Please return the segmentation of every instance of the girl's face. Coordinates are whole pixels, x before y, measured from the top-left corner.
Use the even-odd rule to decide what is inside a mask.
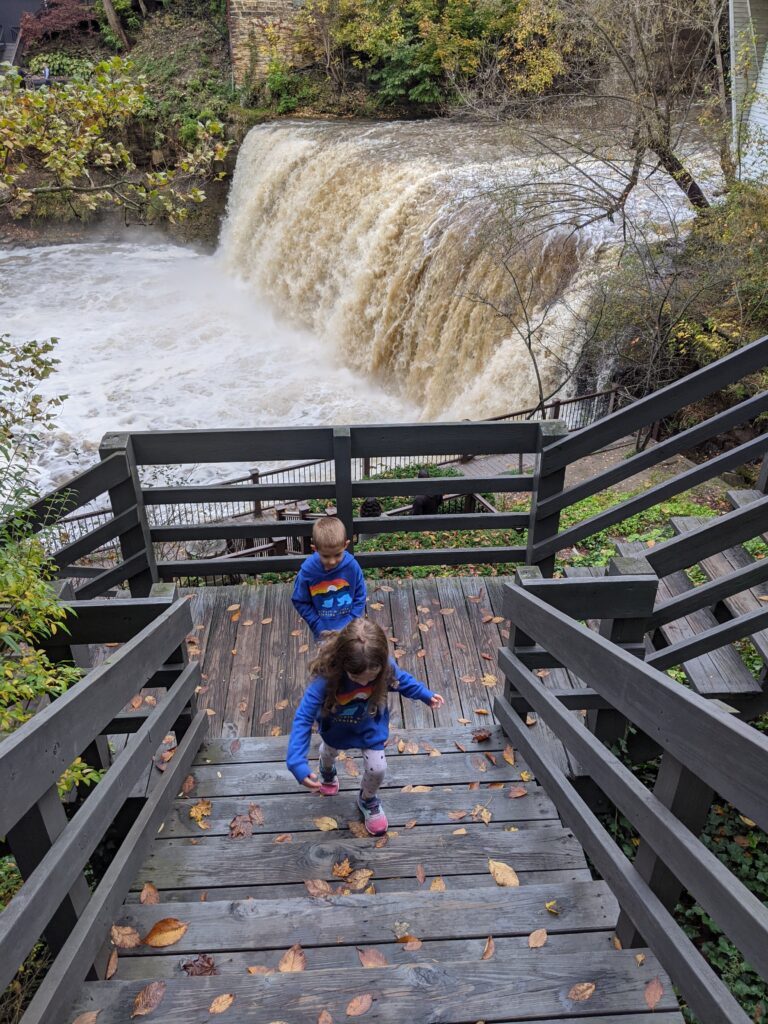
[[[347,672],[347,676],[351,681],[360,685],[366,685],[374,681],[379,675],[381,671],[381,666],[376,666],[358,674],[354,674]]]

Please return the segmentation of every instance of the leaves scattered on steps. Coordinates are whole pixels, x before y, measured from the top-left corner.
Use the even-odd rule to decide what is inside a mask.
[[[361,1016],[369,1010],[373,1004],[373,996],[369,993],[364,993],[353,998],[346,1007],[346,1012],[347,1016],[352,1017]]]
[[[378,949],[372,948],[365,948],[357,947],[357,951],[362,965],[365,968],[383,967],[389,965],[389,963],[384,955]]]
[[[207,799],[201,799],[192,806],[189,811],[189,817],[197,823],[201,829],[208,829],[211,824],[203,819],[211,815],[212,809],[211,801]]]
[[[130,949],[138,947],[141,943],[141,938],[134,927],[113,925],[111,929],[111,941],[117,947],[123,949]]]
[[[160,896],[158,891],[156,888],[150,881],[144,884],[139,897],[140,903],[145,905],[160,904]]]
[[[332,831],[338,829],[338,822],[334,818],[326,816],[322,816],[313,819],[313,822],[317,829],[321,831]]]
[[[512,867],[503,862],[490,859],[488,861],[489,870],[497,885],[504,887],[519,887],[520,883],[517,874]]]
[[[131,1014],[131,1019],[138,1017],[146,1016],[154,1011],[161,1002],[164,997],[167,985],[165,981],[154,981],[149,984],[138,993],[134,1000],[133,1011]]]
[[[644,999],[650,1010],[654,1010],[663,995],[664,989],[658,977],[655,977],[646,984],[644,991]]]
[[[528,937],[528,944],[529,948],[534,949],[540,948],[544,946],[549,938],[546,929],[541,928],[533,931]]]
[[[218,973],[213,957],[205,953],[201,953],[194,957],[181,963],[181,967],[188,976],[212,976]]]
[[[278,965],[278,970],[283,973],[291,973],[304,971],[306,968],[306,957],[302,947],[298,944],[294,944],[281,958]]]
[[[156,922],[142,941],[146,945],[156,948],[161,948],[176,944],[184,935],[188,929],[189,925],[175,918],[169,917]]]
[[[568,999],[574,1002],[584,1002],[589,1000],[595,992],[596,986],[594,982],[581,982],[573,985],[568,993]]]
[[[329,883],[323,880],[313,880],[305,880],[304,884],[311,896],[316,897],[322,897],[331,894],[332,891]]]
[[[480,960],[489,960],[495,955],[495,945],[493,937],[489,936],[486,941],[484,949]]]
[[[216,997],[212,1002],[208,1009],[209,1014],[220,1014],[231,1008],[235,1000],[235,995],[230,993],[226,993]]]

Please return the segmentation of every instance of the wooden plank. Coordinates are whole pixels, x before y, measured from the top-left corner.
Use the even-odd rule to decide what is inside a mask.
[[[145,488],[143,492],[145,505],[207,504],[224,503],[254,503],[267,500],[288,501],[299,499],[335,499],[335,485],[332,481],[317,483],[313,482],[295,481],[287,483],[182,486]]]
[[[116,584],[128,581],[129,585],[136,577],[144,575],[149,566],[149,562],[146,550],[139,550],[113,568],[106,570],[88,582],[76,588],[75,595],[80,600],[86,600],[103,594]],[[140,594],[136,596],[146,596],[146,594]]]
[[[238,575],[243,576],[254,576],[266,573],[279,572],[297,572],[304,559],[304,555],[270,556],[262,557],[245,557],[198,559],[189,559],[174,561],[158,561],[158,572],[161,580],[173,581],[179,578],[222,576]]]
[[[501,494],[505,493],[528,492],[532,491],[533,479],[531,475],[514,475],[505,473],[497,476],[473,477],[448,477],[408,478],[392,480],[353,481],[353,497],[408,497],[419,494],[435,494],[456,493],[460,494],[489,492]]]
[[[385,788],[398,788],[410,784],[421,784],[434,786],[518,781],[525,764],[509,765],[500,758],[494,767],[479,752],[463,753],[457,751],[435,758],[431,757],[403,755],[389,759],[384,784]],[[235,764],[225,767],[202,765],[196,769],[198,795],[207,797],[259,793],[295,793],[297,784],[283,762],[252,765]],[[359,776],[344,777],[346,773],[342,771],[339,781],[343,791],[359,787]],[[361,772],[362,759],[348,755],[347,763],[355,765]]]
[[[95,960],[117,915],[122,900],[139,865],[146,854],[170,802],[177,791],[206,730],[207,716],[201,712],[196,716],[181,742],[152,799],[145,804],[109,865],[72,933],[68,943],[48,970],[25,1012],[23,1024],[67,1024],[66,1007],[75,997],[90,966]]]
[[[117,598],[113,599],[81,601],[66,599],[63,622],[67,631],[66,638],[68,645],[120,643],[130,639],[156,619],[162,612],[168,609],[170,602],[164,598],[151,597],[138,599]],[[62,638],[56,637],[47,642],[41,640],[41,646],[47,647],[60,644]]]
[[[52,563],[60,570],[81,558],[93,552],[104,544],[118,536],[123,531],[138,524],[138,513],[135,505],[108,522],[90,531],[56,551],[51,558]]]
[[[564,820],[572,829],[601,876],[608,880],[622,907],[648,941],[664,968],[669,971],[694,1013],[704,1020],[727,1024],[747,1024],[748,1019],[726,986],[712,970],[633,866],[620,848],[608,834],[599,820],[565,777],[528,740],[524,726],[503,700],[497,700],[497,714],[513,740],[524,751],[555,801]]]
[[[106,663],[89,673],[54,702],[42,710],[3,741],[0,751],[0,764],[5,784],[5,795],[0,808],[0,834],[4,835],[28,808],[58,781],[64,771],[148,679],[178,645],[188,630],[190,618],[187,602],[178,601],[108,659]]]
[[[241,591],[238,610],[228,613],[231,621],[236,618],[231,660],[229,678],[222,713],[221,731],[224,736],[236,736],[252,732],[252,721],[255,709],[255,696],[261,691],[255,685],[255,680],[259,678],[255,670],[260,667],[261,636],[265,627],[260,624],[264,614],[265,588],[245,587]]]
[[[658,583],[655,575],[623,575],[588,578],[571,577],[560,579],[526,580],[526,589],[559,610],[577,619],[583,618],[586,609],[592,619],[615,619],[640,616],[651,613]]]
[[[226,609],[241,604],[243,594],[241,588],[215,588],[212,600],[208,602],[208,627],[205,633],[205,649],[201,657],[202,687],[198,697],[199,707],[213,712],[209,726],[209,733],[215,737],[222,733],[233,658],[232,652],[237,634],[237,623],[232,621],[233,612]],[[201,635],[195,631],[195,636]]]
[[[176,801],[167,822],[161,838],[193,837],[198,838],[229,834],[229,824],[236,814],[247,813],[250,803],[256,803],[263,814],[265,824],[254,829],[254,833],[260,835],[289,832],[317,832],[315,821],[319,816],[330,816],[337,821],[342,831],[346,829],[350,820],[356,821],[360,818],[348,792],[319,799],[309,792],[297,792],[293,795],[219,797],[213,800],[210,816],[206,818],[207,829],[203,831],[188,813],[199,795],[193,786],[187,800]],[[486,788],[470,791],[464,786],[441,791],[437,800],[435,792],[419,793],[386,792],[386,811],[391,828],[401,828],[408,822],[416,823],[407,833],[420,832],[423,826],[446,825],[455,828],[472,828],[481,819],[470,814],[479,804],[490,811],[493,822],[512,823],[549,821],[557,818],[554,807],[540,788],[532,783],[515,785],[516,789],[525,791],[527,795],[513,799],[509,797],[511,786],[492,790]]]
[[[251,731],[268,735],[274,728],[289,729],[292,716],[292,708],[277,712],[274,707],[282,700],[289,699],[288,679],[289,663],[286,657],[287,641],[290,632],[288,628],[297,618],[292,608],[289,622],[287,608],[281,600],[284,588],[268,587],[265,594],[263,613],[264,622],[258,627],[261,632],[261,646],[258,663],[261,670],[254,680],[259,697],[254,702],[254,717]],[[271,711],[270,718],[263,717]],[[275,721],[280,718],[280,725]]]
[[[515,1020],[561,1016],[565,1007],[580,1017],[581,1004],[568,1003],[567,993],[587,975],[597,985],[589,1006],[592,1013],[642,1012],[647,1009],[643,986],[655,976],[649,971],[640,973],[632,953],[623,951],[560,954],[548,956],[546,980],[523,965],[531,963],[531,950],[497,961],[433,965],[416,957],[415,970],[408,966],[376,970],[350,969],[343,971],[344,985],[340,987],[340,971],[332,970],[226,979],[226,987],[215,977],[196,978],[191,985],[187,979],[168,979],[161,1012],[166,1024],[199,1024],[215,996],[227,990],[233,995],[238,1018],[254,1024],[266,1024],[282,1014],[282,1019],[313,1021],[326,1009],[334,1020],[343,1020],[351,995],[367,992],[372,996],[372,1007],[366,1012],[366,1022],[424,1021],[424,1007],[429,1007],[429,1018],[448,1024],[507,1016]],[[92,984],[72,1012],[101,1007],[100,1024],[127,1020],[141,982],[113,982]],[[674,991],[662,971],[664,983],[658,1010],[678,1010]]]
[[[704,520],[699,526],[659,545],[647,552],[646,558],[658,576],[665,576],[674,571],[695,564],[703,558],[756,536],[768,521],[768,495],[759,500],[717,518]]]
[[[422,633],[417,626],[418,616],[410,580],[403,581],[393,580],[393,589],[390,595],[390,606],[394,636],[398,639],[393,648],[398,666],[420,680],[425,681],[424,658],[417,657],[417,652],[422,649],[421,637]],[[432,710],[422,702],[401,697],[401,703],[404,729],[423,729],[435,724]]]
[[[564,487],[565,477],[565,468],[554,464],[549,450],[568,432],[564,423],[557,421],[542,423],[538,453],[535,465],[527,544],[526,564],[536,564],[545,576],[552,576],[554,568],[554,556],[557,549],[546,551],[542,549],[549,538],[555,537],[559,531],[559,512],[543,513],[539,511],[539,503],[560,493]]]
[[[530,518],[524,513],[485,513],[438,514],[431,516],[386,516],[354,519],[353,531],[357,533],[423,532],[445,530],[481,530],[490,529],[513,530],[526,530]]]
[[[434,565],[481,564],[490,564],[525,561],[525,549],[521,547],[494,547],[478,546],[471,548],[442,548],[372,552],[361,552],[356,556],[362,568],[375,568]]]
[[[459,921],[464,938],[527,935],[535,928],[544,927],[551,933],[603,931],[612,927],[618,915],[617,904],[604,882],[557,883],[550,888],[534,885],[513,889],[483,888],[441,893],[426,891],[390,894],[385,900],[364,893],[347,896],[334,895],[317,899],[308,896],[270,903],[270,929],[258,926],[264,915],[258,901],[245,901],[231,908],[224,901],[196,902],[174,906],[180,920],[189,921],[189,929],[173,951],[232,949],[255,950],[286,947],[298,942],[307,947],[338,943],[338,937],[343,934],[345,944],[390,941],[395,922],[405,920],[412,926],[413,934],[425,940],[455,938]],[[124,906],[115,923],[133,926],[143,935],[155,920],[167,915],[157,907],[132,904]],[[557,899],[561,912],[556,917],[545,910],[544,902]],[[151,947],[139,947],[124,954],[141,957],[154,954]]]
[[[388,759],[404,755],[396,748],[399,740],[421,744],[425,742],[442,752],[454,752],[458,741],[468,750],[502,751],[509,741],[499,726],[493,722],[486,727],[490,734],[489,739],[480,744],[473,740],[471,726],[453,726],[422,729],[407,729],[392,726],[386,752]],[[213,738],[201,747],[196,764],[222,764],[284,760],[287,753],[288,736],[262,737],[249,736],[238,738],[234,746],[232,740]],[[310,752],[316,757],[320,738],[315,734],[312,738]],[[428,753],[420,747],[419,753],[426,757]]]
[[[725,433],[733,427],[758,415],[768,409],[768,391],[760,393],[693,426],[628,458],[540,503],[539,512],[543,515],[551,514],[610,487],[662,462],[671,456],[693,449],[704,440]]]
[[[175,540],[206,539],[270,538],[276,536],[311,536],[314,522],[301,520],[291,521],[282,521],[271,519],[254,521],[242,520],[238,523],[226,522],[209,524],[203,523],[186,526],[152,527],[150,532],[153,541],[162,542]]]
[[[118,453],[77,475],[63,487],[50,492],[26,509],[25,522],[36,531],[87,504],[121,482],[127,479],[129,472],[124,456]]]
[[[660,649],[647,657],[646,662],[660,669],[665,669],[714,650],[741,639],[768,627],[768,609],[761,608],[732,620],[722,623],[677,644]]]
[[[437,611],[444,619],[455,675],[458,681],[463,717],[469,720],[476,727],[480,727],[493,720],[490,715],[478,715],[477,710],[490,712],[492,704],[491,688],[484,686],[480,680],[485,675],[498,675],[495,650],[478,651],[466,615],[464,594],[459,581],[449,578],[438,578],[436,582],[441,606]],[[453,613],[442,615],[449,609],[454,609]],[[490,658],[482,658],[483,653]]]
[[[602,418],[592,425],[568,436],[554,445],[551,452],[553,465],[564,466],[603,447],[612,441],[629,435],[639,428],[653,423],[658,420],[748,374],[762,369],[768,361],[768,336],[738,349],[732,353],[616,412]]]
[[[765,828],[768,823],[768,800],[764,781],[768,774],[768,738],[747,724],[724,714],[705,699],[673,682],[664,674],[632,657],[613,644],[553,609],[520,587],[512,593],[513,621],[530,636],[540,639],[578,675],[590,683],[630,720],[742,812]],[[712,750],[719,752],[716,759],[711,757]]]
[[[716,855],[706,848],[679,818],[653,794],[591,733],[573,720],[556,702],[541,692],[533,676],[519,663],[515,676],[515,684],[541,714],[546,716],[557,733],[586,766],[590,776],[618,809],[634,824],[645,843],[651,844],[656,855],[741,950],[759,973],[768,974],[768,910],[758,898],[746,889]],[[699,793],[686,793],[679,798],[694,805],[702,801]],[[676,896],[668,909],[674,909]],[[704,808],[700,818],[706,819]]]
[[[414,424],[356,426],[352,428],[352,456],[358,458],[369,456],[483,454],[504,454],[520,452],[536,452],[540,425],[536,422],[518,423],[480,423],[456,422],[420,423]]]
[[[426,672],[426,683],[432,691],[441,694],[445,699],[445,705],[432,713],[437,726],[456,727],[457,718],[464,718],[463,713],[458,678],[453,668],[445,619],[439,612],[440,603],[435,579],[414,578],[413,583],[414,602],[420,622],[427,630],[420,630],[422,648],[425,653],[422,672]]]
[[[115,977],[118,981],[175,977],[186,978],[181,959],[176,955],[156,955],[139,958],[121,957]],[[419,951],[419,959],[436,963],[445,962],[480,961],[486,939],[463,939],[425,941]],[[591,932],[575,934],[553,934],[548,936],[547,944],[537,953],[545,963],[548,956],[583,950],[605,950],[611,948],[611,932]],[[360,968],[361,964],[356,946],[313,947],[305,951],[307,970]],[[256,958],[251,953],[222,951],[214,959],[219,976],[246,975],[247,967],[253,965]],[[376,948],[393,967],[403,964],[411,965],[415,962],[413,953],[404,949],[403,943],[377,943]],[[503,959],[508,955],[527,948],[527,937],[517,936],[495,940],[496,957]],[[257,958],[260,964],[276,971],[284,950],[267,950],[260,953]],[[650,1020],[642,1024],[653,1024]]]
[[[395,634],[393,629],[390,599],[393,589],[389,581],[371,581],[367,586],[367,617],[382,628],[390,644],[390,653],[395,649],[392,639]],[[390,715],[390,729],[401,727],[403,723],[402,710],[402,699],[398,694],[390,693],[388,703]]]
[[[329,459],[332,454],[332,427],[304,427],[290,428],[278,428],[147,431],[130,432],[138,465],[155,465],[197,463],[258,463],[275,459],[292,460]],[[125,435],[106,434],[105,440]]]
[[[78,879],[89,858],[154,753],[192,695],[199,678],[197,666],[190,665],[182,674],[168,695],[97,785],[84,806],[66,826],[32,873],[25,880],[21,890],[0,913],[0,986],[5,988],[16,974],[18,961],[23,960],[38,940],[50,919]]]

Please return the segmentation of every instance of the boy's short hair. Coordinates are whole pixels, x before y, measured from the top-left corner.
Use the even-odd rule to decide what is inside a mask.
[[[346,529],[342,520],[335,516],[326,516],[315,521],[312,532],[312,543],[316,549],[342,548],[347,541]]]

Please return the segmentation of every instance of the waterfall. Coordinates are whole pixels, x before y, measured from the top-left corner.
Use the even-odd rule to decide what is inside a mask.
[[[598,243],[554,235],[502,261],[512,241],[504,231],[503,182],[528,171],[531,159],[515,151],[501,128],[433,121],[343,125],[323,122],[283,122],[252,128],[239,153],[219,252],[227,266],[272,303],[278,313],[330,342],[345,365],[414,404],[424,418],[482,418],[536,403],[538,392],[526,340],[531,340],[547,389],[560,382],[574,334],[573,318],[580,305]]]

